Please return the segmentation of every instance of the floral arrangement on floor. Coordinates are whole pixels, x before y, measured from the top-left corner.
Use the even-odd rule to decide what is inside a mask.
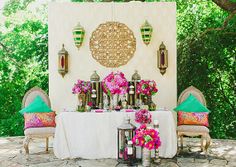
[[[150,112],[148,110],[144,109],[141,109],[135,113],[135,121],[138,123],[143,124],[147,124],[152,122],[152,116]]]
[[[91,93],[92,87],[90,82],[89,81],[87,82],[79,79],[79,81],[78,79],[76,84],[75,82],[73,89],[72,87],[72,92],[73,94],[77,94],[86,93],[84,94],[88,93]]]
[[[160,147],[161,143],[160,139],[159,134],[155,129],[151,128],[150,129],[144,124],[143,124],[135,131],[135,135],[132,140],[132,141],[134,145],[146,148],[150,150],[154,149],[158,149]]]
[[[139,96],[139,94],[148,96],[155,95],[158,91],[156,84],[157,83],[153,80],[141,80],[137,85],[136,92]]]
[[[116,72],[112,72],[102,80],[102,87],[104,92],[110,96],[112,95],[119,94],[117,95],[122,95],[126,93],[127,93],[128,87],[128,82],[123,73],[118,71]]]

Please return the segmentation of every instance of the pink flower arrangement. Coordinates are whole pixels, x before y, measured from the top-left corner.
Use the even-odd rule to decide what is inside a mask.
[[[78,80],[76,84],[75,82],[73,89],[72,87],[72,92],[73,94],[90,93],[92,89],[91,83],[89,82],[84,81],[82,80]]]
[[[138,111],[135,113],[135,120],[137,123],[144,124],[151,123],[152,119],[152,115],[151,114],[148,110],[144,109],[142,109]]]
[[[151,96],[149,95],[155,95],[158,91],[156,84],[157,83],[153,80],[141,80],[137,85],[136,92],[138,94]]]
[[[161,143],[160,139],[159,134],[155,129],[151,128],[147,128],[145,124],[143,124],[135,131],[135,135],[132,140],[133,144],[137,146],[144,147],[150,150],[159,148],[161,144]]]
[[[110,96],[111,95],[117,94],[121,95],[127,93],[128,86],[128,82],[123,73],[121,72],[111,72],[110,74],[103,79],[102,84],[103,91]]]

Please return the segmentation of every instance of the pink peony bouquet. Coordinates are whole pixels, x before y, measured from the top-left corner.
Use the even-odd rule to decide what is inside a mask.
[[[72,92],[73,94],[90,93],[92,89],[91,83],[89,82],[84,81],[82,80],[78,80],[76,84],[75,82],[73,89],[72,87]]]
[[[110,96],[111,95],[117,94],[121,95],[127,93],[128,86],[128,82],[123,73],[121,72],[112,72],[102,80],[102,87],[104,92]]]
[[[137,85],[136,92],[137,94],[146,95],[148,96],[155,95],[158,91],[156,84],[154,80],[141,80]]]
[[[160,147],[161,143],[160,139],[159,134],[155,129],[151,128],[147,128],[145,124],[143,124],[135,131],[135,135],[132,140],[133,144],[137,146],[144,147],[150,150],[154,149],[158,149]]]
[[[148,110],[144,109],[142,109],[138,111],[135,113],[135,121],[138,123],[142,124],[146,124],[151,123],[152,119],[152,115],[151,114]]]

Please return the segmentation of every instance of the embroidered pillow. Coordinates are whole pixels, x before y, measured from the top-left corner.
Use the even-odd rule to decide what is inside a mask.
[[[55,120],[55,116],[56,116],[55,112],[50,112],[46,113],[24,113],[25,125],[25,129],[29,128],[42,127],[55,127],[56,125]]]
[[[209,126],[208,119],[208,113],[206,112],[178,112],[178,125],[198,125],[207,126],[207,127]]]
[[[194,112],[210,112],[195,96],[191,94],[185,99],[185,100],[174,109],[176,111]]]

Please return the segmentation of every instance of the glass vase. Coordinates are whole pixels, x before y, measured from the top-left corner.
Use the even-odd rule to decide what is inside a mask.
[[[150,167],[151,165],[151,150],[148,150],[148,149],[144,147],[142,150],[142,165],[145,167]]]
[[[86,103],[86,94],[84,93],[80,93],[79,95],[78,93],[79,105],[80,106],[85,107]]]

